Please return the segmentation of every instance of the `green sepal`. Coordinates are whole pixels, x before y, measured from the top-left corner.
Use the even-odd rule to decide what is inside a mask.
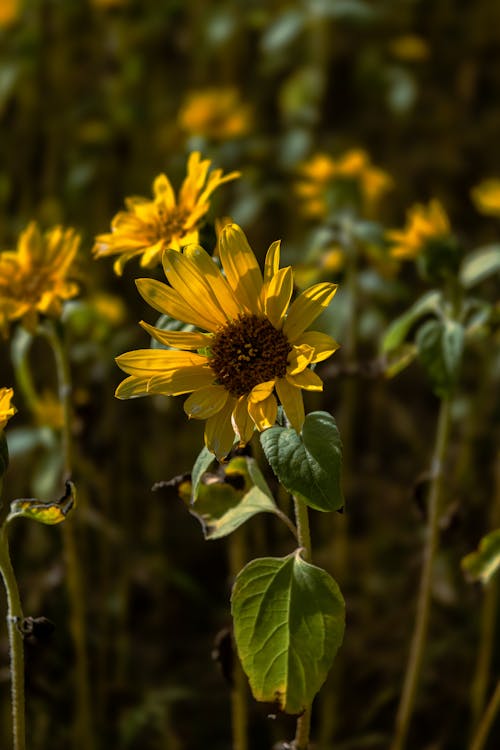
[[[285,558],[260,558],[252,561],[238,574],[233,589],[231,601],[236,646],[244,670],[248,677],[253,694],[257,701],[274,703],[278,709],[290,714],[300,714],[309,706],[324,682],[343,639],[345,624],[345,605],[339,587],[327,572],[303,560],[299,549]]]
[[[461,566],[467,577],[472,581],[480,581],[485,585],[500,568],[500,528],[488,534],[481,539],[477,550],[469,554],[462,559]]]
[[[7,518],[7,523],[18,517],[26,517],[48,525],[55,525],[65,520],[68,515],[76,506],[76,488],[72,481],[67,481],[64,495],[59,500],[52,502],[43,502],[35,498],[23,499],[17,499],[12,502],[10,508],[10,512]]]
[[[341,439],[335,420],[328,412],[318,411],[306,415],[301,435],[291,428],[275,426],[264,431],[260,438],[265,455],[282,485],[290,492],[303,498],[307,505],[317,510],[328,512],[341,509],[344,503],[341,481],[342,447]]]
[[[441,398],[449,396],[458,381],[462,359],[464,343],[464,327],[459,323],[452,320],[431,320],[424,323],[418,331],[415,340],[417,348],[418,357],[424,368],[430,380],[434,392]]]

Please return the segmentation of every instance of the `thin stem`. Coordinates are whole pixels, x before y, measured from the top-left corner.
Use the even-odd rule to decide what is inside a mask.
[[[477,729],[475,736],[470,746],[470,750],[483,750],[487,739],[496,717],[500,709],[500,679],[497,683],[495,690]]]
[[[62,533],[68,594],[70,602],[70,625],[75,651],[75,669],[77,697],[76,704],[76,719],[77,747],[83,750],[91,750],[94,746],[94,740],[92,726],[88,659],[87,652],[85,597],[84,584],[79,562],[80,558],[72,517],[62,524]],[[63,457],[63,480],[71,478],[73,459],[72,418],[72,388],[69,362],[61,339],[52,322],[48,321],[39,329],[51,346],[56,363],[59,397],[63,412],[63,424],[61,432],[61,445]]]
[[[232,746],[232,750],[248,750],[248,724],[247,681],[234,646],[233,671],[233,683],[231,691]],[[245,565],[247,552],[246,547],[246,530],[242,526],[229,537],[229,564],[232,581]]]
[[[430,611],[433,568],[439,541],[439,525],[443,477],[443,465],[447,449],[451,417],[450,399],[446,398],[441,400],[432,466],[432,480],[429,492],[427,530],[427,534],[417,607],[416,618],[401,698],[396,719],[395,736],[390,750],[404,750],[410,722],[412,717],[426,643]]]
[[[298,533],[297,529],[287,514],[283,512],[280,508],[276,507],[274,514],[283,521],[298,542]]]
[[[294,503],[299,546],[303,548],[303,557],[310,562],[312,558],[312,551],[310,529],[307,504],[300,498],[294,496]],[[311,705],[309,705],[298,719],[296,727],[296,733],[293,745],[294,750],[307,750],[309,745],[309,741],[311,718]]]
[[[5,524],[0,530],[0,574],[4,582],[7,596],[7,618],[10,658],[13,742],[13,750],[25,750],[25,708],[24,685],[24,648],[22,634],[18,627],[23,620],[23,616],[17,583],[10,558],[6,528]]]

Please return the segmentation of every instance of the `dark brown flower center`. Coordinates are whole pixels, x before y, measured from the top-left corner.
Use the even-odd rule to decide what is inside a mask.
[[[182,208],[178,207],[174,207],[167,212],[162,207],[158,211],[158,216],[156,225],[152,229],[155,241],[162,239],[167,243],[177,237],[186,233],[186,222],[189,217],[189,212]]]
[[[222,385],[234,396],[246,395],[258,384],[286,376],[287,359],[292,347],[284,333],[276,329],[268,319],[252,314],[242,314],[234,321],[220,328],[215,334],[211,348],[210,366],[216,374],[218,383]]]

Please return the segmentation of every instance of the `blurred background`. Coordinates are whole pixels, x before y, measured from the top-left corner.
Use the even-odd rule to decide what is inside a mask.
[[[298,265],[298,280],[334,279],[341,288],[322,324],[344,347],[321,370],[326,390],[307,405],[333,412],[344,436],[346,514],[313,514],[316,559],[338,579],[347,601],[347,632],[333,684],[316,707],[313,736],[323,737],[321,749],[387,748],[392,730],[414,614],[414,593],[421,563],[422,497],[438,403],[417,365],[392,380],[383,379],[378,362],[381,337],[390,320],[411,304],[425,288],[410,265],[396,266],[374,244],[357,260],[355,289],[347,280],[346,265],[329,216],[308,211],[297,183],[303,167],[319,152],[335,160],[356,149],[388,176],[387,188],[375,203],[358,204],[358,216],[383,228],[401,226],[411,203],[440,199],[462,244],[469,249],[498,240],[498,220],[478,214],[469,193],[483,178],[500,176],[500,5],[492,0],[461,4],[447,0],[232,0],[0,0],[0,249],[14,249],[19,232],[34,218],[45,228],[59,223],[76,227],[83,237],[77,265],[81,296],[68,304],[63,315],[74,380],[75,481],[80,505],[73,518],[78,537],[90,667],[93,744],[78,745],[74,739],[75,704],[73,654],[60,530],[18,520],[11,533],[14,564],[20,580],[25,614],[48,617],[56,626],[53,635],[26,643],[29,750],[158,750],[221,749],[231,747],[229,686],[212,655],[217,634],[229,625],[230,569],[227,540],[205,542],[200,525],[170,487],[151,492],[153,484],[190,470],[202,445],[203,423],[186,421],[181,399],[142,399],[119,402],[112,395],[122,377],[113,357],[150,343],[138,320],[154,323],[156,315],[140,298],[133,283],[138,276],[162,277],[160,268],[146,273],[132,260],[121,277],[114,276],[111,260],[91,258],[94,236],[105,231],[127,195],[150,196],[154,177],[164,171],[178,189],[190,151],[198,150],[224,171],[239,170],[242,177],[216,191],[200,243],[211,252],[215,244],[214,218],[230,216],[242,226],[261,260],[270,242],[282,238],[284,261]],[[500,356],[487,341],[468,354],[456,400],[443,545],[435,583],[431,641],[409,748],[464,748],[470,722],[470,688],[478,646],[481,592],[464,580],[459,561],[489,528],[492,497],[500,495],[500,476],[494,470],[498,449]],[[0,341],[0,385],[13,386],[18,413],[7,430],[11,461],[3,499],[36,496],[47,500],[62,494],[55,373],[43,341],[35,341],[29,354],[37,390],[44,395],[36,415],[27,408],[11,362],[24,343],[18,334]],[[248,557],[289,553],[291,540],[275,519],[259,516],[248,523]],[[286,717],[268,718],[270,709],[249,700],[252,749],[292,738],[294,721]],[[0,626],[0,747],[10,747],[7,632]],[[493,302],[498,301],[498,284],[483,291]],[[498,648],[491,672],[500,671]]]

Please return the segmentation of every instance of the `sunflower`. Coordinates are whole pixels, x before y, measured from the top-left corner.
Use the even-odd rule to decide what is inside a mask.
[[[11,400],[13,396],[13,389],[11,388],[2,387],[0,390],[0,432],[2,432],[9,420],[17,411],[14,405],[11,404]]]
[[[148,349],[129,352],[117,357],[117,364],[130,376],[117,387],[116,396],[122,399],[158,394],[170,396],[191,393],[183,405],[188,417],[206,420],[205,444],[219,459],[230,451],[236,435],[242,445],[249,441],[256,427],[260,432],[276,423],[278,398],[291,425],[299,432],[304,422],[303,390],[322,391],[322,380],[307,366],[328,358],[339,346],[328,334],[305,330],[329,304],[338,288],[334,283],[319,283],[304,291],[290,304],[293,287],[292,267],[279,268],[280,242],[274,242],[267,252],[263,274],[242,230],[236,224],[228,224],[222,231],[218,248],[224,276],[211,257],[198,245],[187,245],[182,253],[171,250],[164,251],[163,265],[169,286],[154,279],[138,279],[137,284],[142,297],[158,311],[194,326],[199,330],[189,332],[164,330],[140,322],[153,338],[170,349]]]
[[[390,252],[392,257],[400,259],[414,259],[424,252],[429,243],[450,237],[451,231],[450,223],[447,214],[439,201],[432,199],[428,205],[416,204],[408,211],[406,227],[401,230],[391,230],[386,233],[387,238],[393,243]]]
[[[239,177],[239,172],[232,172],[224,176],[219,168],[209,174],[210,160],[201,160],[199,152],[193,152],[189,157],[186,176],[180,189],[177,201],[169,178],[164,173],[157,176],[153,183],[153,201],[140,197],[130,197],[125,200],[127,210],[117,213],[111,223],[111,232],[96,237],[93,253],[98,258],[113,255],[120,255],[114,265],[115,272],[121,276],[125,262],[136,256],[141,256],[140,261],[141,266],[150,268],[158,264],[165,249],[180,250],[182,246],[197,242],[200,222],[209,209],[209,199],[213,192],[222,184]]]
[[[213,87],[189,92],[179,114],[179,124],[181,129],[192,135],[202,136],[215,141],[220,141],[237,138],[247,134],[252,126],[252,115],[250,107],[241,101],[238,89],[234,87]]]
[[[6,330],[9,322],[21,320],[24,326],[32,331],[36,328],[39,315],[59,316],[63,301],[77,295],[78,285],[67,278],[79,246],[80,239],[73,229],[65,229],[58,226],[42,234],[36,223],[32,222],[20,235],[16,251],[5,251],[0,253],[0,330]]]

